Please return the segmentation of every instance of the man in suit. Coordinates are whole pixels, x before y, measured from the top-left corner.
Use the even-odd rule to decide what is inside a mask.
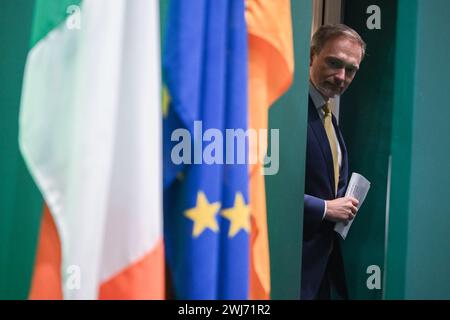
[[[326,25],[319,28],[312,38],[311,49],[310,74],[310,85],[308,119],[304,206],[304,220],[301,299],[329,299],[336,294],[338,298],[348,298],[342,258],[337,233],[333,231],[336,222],[348,223],[356,214],[358,201],[350,197],[344,197],[348,181],[348,161],[346,147],[335,117],[331,112],[330,99],[340,96],[349,86],[358,70],[365,53],[365,44],[356,31],[342,24],[336,25]]]

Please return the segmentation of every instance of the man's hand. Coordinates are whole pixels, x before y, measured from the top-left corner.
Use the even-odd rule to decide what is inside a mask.
[[[347,223],[354,218],[357,211],[358,200],[352,197],[343,197],[332,200],[326,201],[327,207],[324,219],[334,222],[342,222]]]

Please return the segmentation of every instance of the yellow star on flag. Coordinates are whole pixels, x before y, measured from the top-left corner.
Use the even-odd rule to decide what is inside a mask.
[[[230,227],[228,235],[230,239],[234,236],[242,229],[247,230],[245,231],[250,232],[250,209],[248,205],[246,205],[242,193],[237,193],[235,198],[234,207],[232,208],[222,210],[222,215],[230,220]]]
[[[220,202],[209,203],[207,198],[204,192],[199,191],[197,195],[196,206],[193,208],[185,211],[184,215],[194,222],[193,233],[193,237],[198,237],[207,227],[213,231],[217,232],[219,229],[218,224],[216,219],[216,215],[220,207]]]

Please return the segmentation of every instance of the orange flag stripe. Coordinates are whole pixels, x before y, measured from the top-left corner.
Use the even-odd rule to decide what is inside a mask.
[[[289,87],[293,79],[294,65],[290,0],[247,0],[246,15],[249,37],[249,128],[257,130],[268,128],[268,109]],[[262,164],[258,163],[250,167],[250,204],[252,216],[250,278],[250,299],[270,299],[270,270],[269,249],[267,225],[265,188]],[[257,153],[263,156],[266,152],[263,144],[258,146]]]
[[[161,300],[165,298],[164,261],[164,251],[163,242],[161,239],[150,252],[137,262],[133,263],[121,272],[102,284],[100,288],[99,299],[111,300],[134,299],[150,299]],[[63,299],[62,285],[61,256],[61,244],[57,229],[52,216],[47,206],[44,210],[40,231],[37,254],[35,261],[35,265],[29,297],[32,300],[59,300]]]
[[[161,239],[153,250],[144,257],[101,285],[99,298],[103,300],[161,300],[165,299],[164,254],[163,243]]]
[[[29,295],[29,299],[36,300],[61,300],[63,297],[62,289],[61,256],[61,248],[60,239],[53,219],[47,206],[45,206],[40,231],[37,253],[31,288]]]

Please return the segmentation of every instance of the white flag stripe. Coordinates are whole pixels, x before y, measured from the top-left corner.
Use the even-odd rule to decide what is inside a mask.
[[[115,151],[105,242],[101,280],[106,280],[124,268],[123,261],[136,261],[148,252],[149,246],[153,246],[162,236],[161,175],[162,167],[160,155],[161,145],[161,99],[159,43],[159,11],[157,1],[139,0],[128,1],[125,20],[130,23],[125,26],[123,46],[124,50],[122,67]]]

